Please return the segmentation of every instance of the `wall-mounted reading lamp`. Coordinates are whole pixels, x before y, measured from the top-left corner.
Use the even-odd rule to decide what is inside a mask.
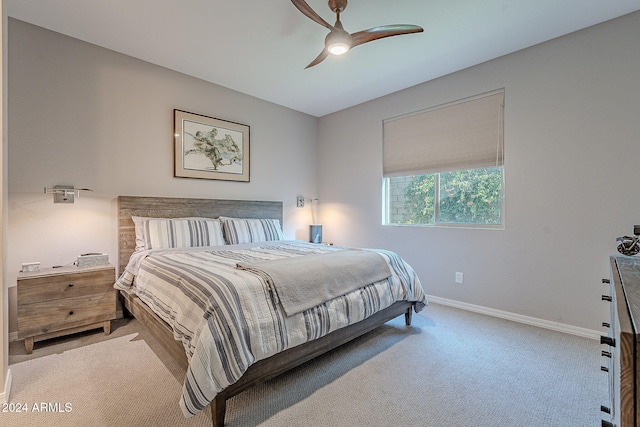
[[[310,234],[309,241],[313,243],[322,243],[322,225],[316,222],[318,199],[310,198],[312,199],[304,199],[304,196],[298,195],[296,199],[296,206],[300,208],[305,207],[305,200],[311,201],[312,222],[314,223],[309,226]]]
[[[56,185],[52,187],[44,187],[44,194],[53,194],[54,203],[74,203],[76,195],[79,197],[80,191],[92,191],[91,189],[83,188],[75,188],[74,186],[60,185]]]

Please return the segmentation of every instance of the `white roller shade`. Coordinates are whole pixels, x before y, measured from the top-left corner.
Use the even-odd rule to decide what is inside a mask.
[[[503,138],[503,118],[504,90],[463,100],[442,106],[392,119],[388,119],[383,122],[384,141],[383,146],[383,173],[385,177],[415,175],[439,172],[501,166],[503,162],[504,147]]]

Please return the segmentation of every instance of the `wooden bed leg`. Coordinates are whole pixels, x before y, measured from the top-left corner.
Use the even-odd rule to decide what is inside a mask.
[[[408,327],[409,326],[411,325],[413,309],[413,305],[406,311],[405,316],[405,323]]]
[[[27,354],[32,354],[34,346],[34,337],[32,336],[30,337],[26,337],[24,341],[25,343],[25,350]]]
[[[226,398],[224,393],[219,393],[216,397],[211,403],[210,405],[212,420],[212,427],[223,427],[226,409]]]

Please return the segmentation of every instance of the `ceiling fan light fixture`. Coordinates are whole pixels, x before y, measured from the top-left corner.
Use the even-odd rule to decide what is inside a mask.
[[[343,30],[336,29],[327,35],[325,42],[327,51],[334,55],[341,55],[349,51],[351,47],[351,38],[350,34]]]
[[[330,54],[337,55],[341,55],[345,53],[350,49],[349,45],[345,43],[336,42],[328,46],[328,50]]]

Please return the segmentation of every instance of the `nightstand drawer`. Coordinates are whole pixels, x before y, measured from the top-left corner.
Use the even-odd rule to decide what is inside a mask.
[[[44,334],[61,330],[74,328],[80,326],[115,319],[116,305],[116,293],[115,290],[87,296],[82,296],[46,301],[41,301],[29,304],[19,304],[18,311],[18,327],[20,339],[30,336]]]
[[[70,274],[65,274],[24,278],[20,278],[17,290],[18,301],[20,305],[24,305],[42,301],[49,301],[54,299],[69,298],[96,294],[114,290],[113,285],[115,281],[115,277],[114,269],[107,269],[105,270],[93,271]]]

